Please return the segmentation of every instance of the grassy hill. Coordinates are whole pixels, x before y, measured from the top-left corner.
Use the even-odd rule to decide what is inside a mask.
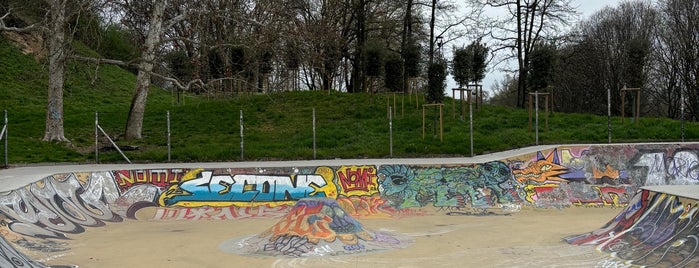
[[[387,116],[386,95],[351,94],[332,92],[291,92],[235,96],[217,99],[202,95],[188,95],[178,104],[176,96],[167,91],[153,87],[149,95],[142,140],[128,141],[120,139],[127,117],[135,81],[134,74],[113,66],[99,66],[70,62],[67,68],[64,102],[65,133],[70,143],[42,142],[46,104],[47,74],[46,65],[29,55],[23,55],[14,43],[0,37],[0,112],[7,109],[9,120],[9,161],[11,165],[50,162],[69,162],[86,163],[95,161],[95,112],[99,112],[100,126],[121,146],[132,146],[138,149],[124,152],[134,162],[167,162],[167,130],[166,113],[170,112],[172,162],[215,161],[241,161],[240,140],[240,110],[244,112],[244,160],[284,160],[313,158],[313,108],[316,115],[316,143],[318,159],[347,158],[376,158],[389,157],[389,122]],[[468,110],[464,121],[452,117],[452,99],[445,99],[443,142],[434,133],[434,112],[432,108],[426,110],[426,136],[422,136],[422,108],[416,108],[416,103],[398,95],[396,114],[393,123],[393,157],[470,156]],[[474,107],[474,153],[478,154],[535,145],[535,133],[528,130],[528,114],[526,110],[486,105],[477,111]],[[549,115],[548,131],[544,130],[543,110],[540,115],[539,144],[589,143],[607,143],[607,116],[553,113]],[[613,117],[612,122],[612,142],[680,141],[681,122],[673,120],[643,117],[636,124]],[[100,162],[124,162],[120,155],[112,150],[101,150]],[[698,140],[699,126],[695,123],[685,123],[685,140]],[[100,138],[98,147],[109,147],[106,139]]]

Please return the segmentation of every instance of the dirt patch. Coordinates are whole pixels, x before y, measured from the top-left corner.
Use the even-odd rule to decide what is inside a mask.
[[[38,33],[34,32],[25,33],[11,32],[7,31],[2,33],[4,36],[15,43],[22,53],[26,55],[32,55],[36,60],[40,60],[46,56],[46,52],[43,46],[44,40],[42,36]]]

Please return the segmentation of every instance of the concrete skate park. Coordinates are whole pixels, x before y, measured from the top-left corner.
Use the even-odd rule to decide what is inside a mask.
[[[25,166],[0,170],[1,267],[231,267],[627,267],[699,267],[699,143],[654,143],[647,144],[559,145],[539,146],[467,158],[330,160],[279,162],[183,163],[151,164]]]

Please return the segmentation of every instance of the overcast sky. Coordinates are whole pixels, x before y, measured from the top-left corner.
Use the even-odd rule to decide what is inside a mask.
[[[584,20],[597,11],[607,6],[614,7],[625,0],[572,0],[574,7],[576,7],[579,14],[579,20]],[[491,91],[491,89],[498,81],[502,81],[505,75],[506,74],[498,70],[501,67],[488,66],[489,71],[483,81],[483,89],[486,91]],[[451,77],[448,77],[446,93],[451,97],[451,88],[455,88],[456,84]]]

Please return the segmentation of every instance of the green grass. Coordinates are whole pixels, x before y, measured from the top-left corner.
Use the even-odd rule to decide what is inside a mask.
[[[6,109],[9,115],[9,164],[57,162],[95,162],[95,139],[94,124],[95,112],[99,112],[100,126],[121,146],[137,146],[138,150],[124,152],[132,161],[142,163],[167,161],[167,130],[166,113],[170,111],[172,162],[214,161],[241,161],[240,140],[240,110],[244,115],[244,160],[292,160],[313,158],[312,112],[316,113],[316,143],[318,159],[349,158],[381,158],[390,156],[386,95],[378,95],[314,92],[291,92],[235,96],[218,99],[201,95],[186,95],[179,105],[171,93],[155,87],[150,90],[143,129],[143,139],[134,141],[123,140],[122,136],[134,87],[135,74],[113,66],[100,66],[71,62],[67,66],[64,106],[65,134],[71,143],[42,142],[46,104],[47,72],[45,65],[30,56],[22,55],[14,45],[0,37],[0,111]],[[456,118],[452,118],[452,101],[447,97],[443,111],[443,141],[435,133],[434,108],[426,108],[425,137],[422,133],[422,108],[416,108],[415,102],[397,98],[397,113],[393,121],[393,157],[470,156],[468,109],[464,122],[458,119],[459,107],[456,101]],[[473,111],[474,155],[535,145],[535,132],[530,130],[527,110],[487,105]],[[548,116],[548,130],[545,130],[545,115],[540,112],[539,144],[607,143],[607,116],[553,113]],[[680,121],[656,118],[642,118],[636,123],[612,117],[612,142],[680,141]],[[699,125],[694,122],[685,122],[685,138],[689,141],[699,139]],[[117,152],[100,151],[100,162],[120,163],[125,162]],[[107,145],[107,140],[100,138],[100,147]],[[77,51],[91,52],[85,48],[78,47]]]

